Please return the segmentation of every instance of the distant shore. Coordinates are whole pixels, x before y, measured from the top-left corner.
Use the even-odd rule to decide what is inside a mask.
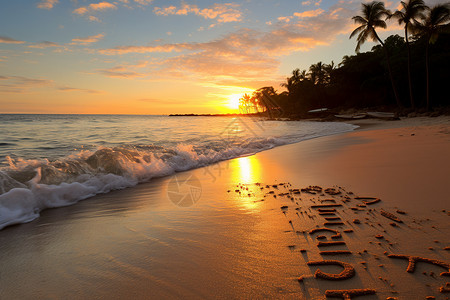
[[[433,111],[405,109],[399,109],[382,106],[383,107],[373,107],[364,109],[346,108],[336,108],[330,109],[324,108],[312,110],[301,114],[295,114],[277,113],[271,114],[267,112],[251,113],[230,113],[208,114],[197,114],[193,113],[185,114],[170,114],[169,117],[257,117],[264,118],[268,120],[295,121],[301,120],[322,121],[336,121],[338,122],[352,120],[352,116],[359,117],[357,116],[366,115],[360,119],[372,119],[397,120],[401,117],[402,118],[431,117],[446,116],[450,116],[450,107],[443,107],[437,108]],[[385,114],[385,116],[370,115],[370,112],[380,112],[380,114]],[[344,118],[344,116],[348,116],[348,118]]]
[[[235,117],[240,116],[238,117],[247,116],[261,116],[261,114],[246,114],[234,113],[216,114],[197,114],[192,113],[188,114],[171,114],[168,116],[173,117]]]

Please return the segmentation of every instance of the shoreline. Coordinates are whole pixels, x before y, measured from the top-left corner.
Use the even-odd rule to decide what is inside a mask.
[[[443,297],[439,290],[446,280],[438,275],[446,269],[421,262],[414,273],[406,273],[406,261],[388,258],[384,253],[414,255],[449,262],[448,237],[450,233],[446,184],[450,167],[450,118],[440,117],[388,122],[362,122],[364,127],[349,133],[322,137],[282,146],[248,156],[234,159],[156,179],[131,188],[99,195],[72,206],[43,211],[40,218],[30,223],[12,226],[0,231],[0,292],[8,298],[29,299],[39,297],[71,298],[92,297],[117,299],[132,296],[141,300],[150,296],[164,298],[276,298],[325,299],[325,290],[364,288],[376,290],[376,295],[367,296],[363,299],[406,298],[428,296]],[[341,205],[342,195],[352,198],[336,214],[345,224],[329,227],[341,231],[346,245],[337,249],[353,251],[350,256],[320,256],[316,236],[307,232],[323,225],[324,220],[312,206],[332,197]],[[313,277],[317,268],[306,264],[321,259],[333,259],[349,263],[355,270],[355,277],[342,281],[330,281]],[[310,185],[319,185],[324,188],[332,187],[342,190],[340,195],[299,193],[293,194],[279,184],[288,182],[295,188],[304,188]],[[174,192],[186,195],[192,186],[200,187],[202,193],[191,196],[195,203],[190,206],[177,206]],[[381,202],[352,211],[358,202],[356,196],[381,198]],[[404,221],[395,228],[388,224],[392,221],[378,214],[382,209],[396,215]],[[335,266],[320,266],[324,272],[338,273],[343,269]],[[180,183],[178,191],[173,190],[174,178]],[[352,223],[355,218],[362,220],[360,225]],[[397,210],[405,211],[406,215],[398,215]],[[294,201],[281,194],[287,192]],[[352,228],[352,234],[342,231]],[[381,233],[385,239],[375,238]],[[256,181],[264,185],[262,190]]]

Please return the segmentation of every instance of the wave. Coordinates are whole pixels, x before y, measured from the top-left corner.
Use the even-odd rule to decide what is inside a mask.
[[[43,209],[67,206],[95,195],[134,186],[139,183],[148,181],[153,178],[170,175],[175,173],[209,165],[221,161],[255,153],[278,146],[316,137],[324,134],[278,138],[273,137],[263,138],[249,138],[245,140],[215,140],[203,145],[181,144],[172,146],[150,145],[125,145],[118,147],[100,147],[95,150],[84,150],[55,160],[43,159],[29,159],[6,157],[8,167],[0,169],[0,230],[9,225],[28,222],[37,218]],[[338,130],[342,132],[353,130],[354,126]],[[338,132],[327,132],[330,134]]]
[[[40,160],[29,160],[7,157],[9,167],[0,171],[0,229],[13,224],[31,221],[38,217],[40,212],[45,209],[70,205],[98,194],[134,186],[141,182],[148,181],[153,178],[170,175],[174,173],[204,166],[220,161],[268,149],[280,144],[274,139],[268,139],[264,141],[253,141],[237,147],[225,149],[221,151],[181,144],[169,149],[159,146],[144,146],[100,148],[95,151],[85,151],[52,161],[46,159]]]

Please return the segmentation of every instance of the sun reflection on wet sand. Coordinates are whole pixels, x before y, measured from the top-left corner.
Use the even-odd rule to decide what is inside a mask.
[[[235,160],[235,165],[231,168],[232,172],[232,179],[236,184],[248,186],[244,190],[249,192],[236,194],[236,199],[240,206],[241,206],[246,210],[252,211],[258,208],[261,202],[254,198],[254,191],[253,191],[256,187],[255,183],[260,182],[262,173],[262,166],[260,161],[254,156],[240,157]]]
[[[236,170],[233,175],[235,181],[244,184],[250,184],[258,182],[261,178],[261,165],[259,160],[254,156],[241,157],[237,159],[237,166]]]

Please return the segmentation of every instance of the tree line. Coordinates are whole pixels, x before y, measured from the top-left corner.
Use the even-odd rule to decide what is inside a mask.
[[[341,62],[335,65],[333,61],[329,64],[319,62],[310,66],[308,70],[295,69],[281,86],[287,90],[279,93],[272,87],[263,87],[255,91],[250,95],[244,94],[240,101],[241,113],[257,113],[264,112],[273,115],[303,115],[309,110],[322,107],[333,108],[360,108],[377,106],[429,110],[433,107],[450,105],[449,81],[450,59],[450,3],[440,4],[430,8],[421,0],[401,1],[401,10],[391,12],[385,8],[384,3],[376,1],[362,4],[361,14],[352,18],[358,26],[351,34],[350,38],[356,37],[356,55],[344,56]],[[382,41],[377,32],[378,28],[387,28],[387,19],[395,19],[404,29],[404,37],[393,35]],[[359,52],[361,45],[369,39],[379,44],[363,54]]]

